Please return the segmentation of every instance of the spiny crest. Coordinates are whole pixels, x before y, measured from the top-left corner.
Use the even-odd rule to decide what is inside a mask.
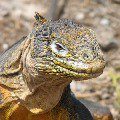
[[[34,16],[37,22],[43,23],[47,21],[46,19],[37,12],[35,12],[35,16]]]

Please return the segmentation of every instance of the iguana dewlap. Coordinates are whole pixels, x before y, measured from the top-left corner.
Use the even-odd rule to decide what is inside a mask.
[[[103,55],[97,42],[94,32],[90,29],[77,24],[70,20],[65,19],[56,21],[49,21],[40,16],[37,12],[36,15],[36,22],[33,29],[30,34],[19,41],[6,51],[0,56],[0,120],[82,120],[90,120],[94,118],[85,105],[77,100],[72,96],[69,88],[67,87],[73,79],[76,80],[85,80],[99,76],[102,73],[105,66],[105,62],[103,58]],[[108,111],[108,115],[107,119],[100,118],[100,120],[113,120],[111,115]],[[84,113],[86,117],[82,117]],[[106,114],[107,112],[103,112]]]

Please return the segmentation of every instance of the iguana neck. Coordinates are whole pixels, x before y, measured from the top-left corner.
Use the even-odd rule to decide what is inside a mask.
[[[52,109],[58,104],[61,98],[63,92],[65,88],[71,81],[70,80],[62,79],[62,81],[59,77],[55,79],[55,78],[53,79],[49,77],[48,78],[41,74],[42,75],[35,78],[32,78],[34,77],[28,75],[29,74],[25,74],[27,75],[27,79],[25,78],[26,76],[24,76],[24,80],[26,79],[26,82],[29,81],[27,84],[26,88],[22,88],[24,89],[22,93],[24,97],[24,93],[25,95],[25,97],[20,101],[27,109],[33,113],[37,114],[39,113],[41,114],[51,110]],[[46,83],[47,80],[47,85]],[[54,82],[57,81],[59,82]],[[25,92],[28,91],[27,93]]]

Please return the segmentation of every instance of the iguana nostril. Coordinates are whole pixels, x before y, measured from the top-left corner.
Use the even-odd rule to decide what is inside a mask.
[[[84,52],[83,57],[85,60],[89,60],[90,58],[91,57],[87,54],[85,53]]]

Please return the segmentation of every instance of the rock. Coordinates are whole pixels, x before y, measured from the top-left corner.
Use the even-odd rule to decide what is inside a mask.
[[[110,21],[108,19],[104,18],[102,20],[101,18],[100,24],[103,25],[107,25],[107,27],[110,23]]]
[[[85,14],[81,12],[79,13],[77,13],[76,18],[76,20],[83,20],[85,18]]]
[[[9,45],[5,43],[3,44],[3,48],[4,50],[8,49]]]
[[[113,40],[109,41],[105,44],[104,45],[100,45],[101,49],[105,52],[107,52],[114,49],[118,49],[119,47],[119,42],[118,44],[117,40]]]

